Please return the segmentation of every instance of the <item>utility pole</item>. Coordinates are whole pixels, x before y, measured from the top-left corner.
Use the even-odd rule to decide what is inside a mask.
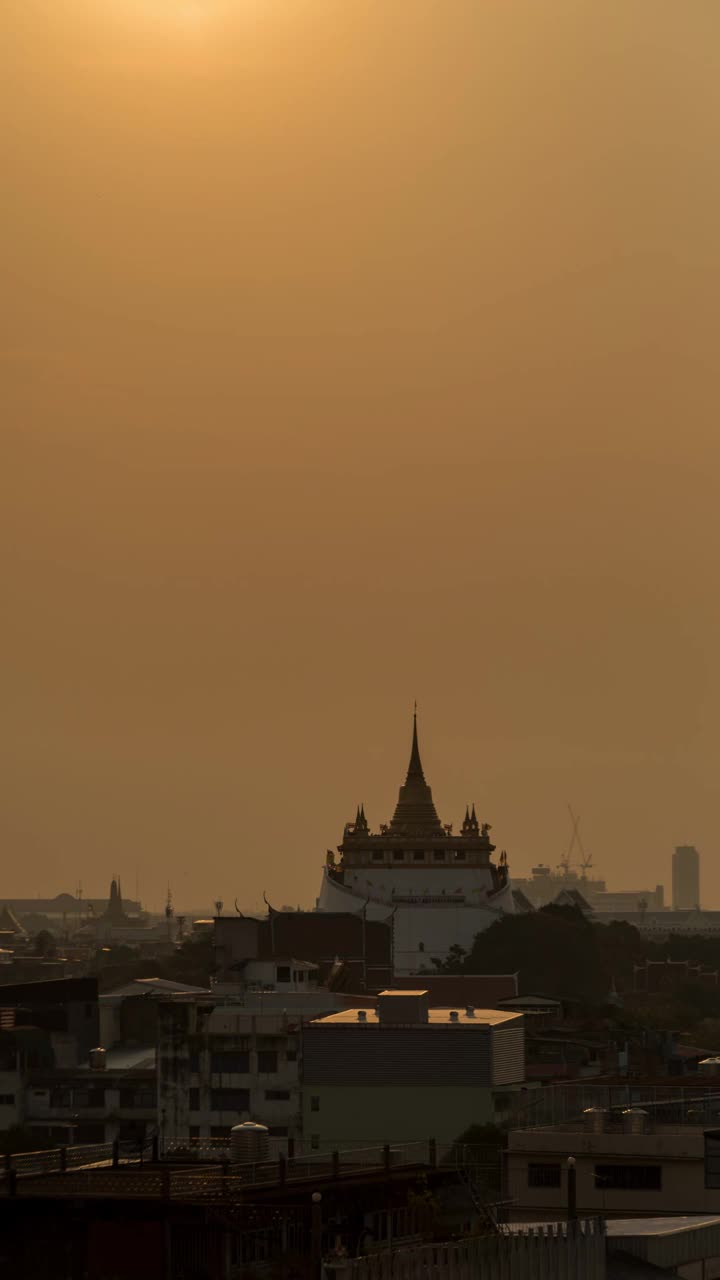
[[[577,1220],[577,1200],[576,1177],[576,1161],[573,1156],[569,1156],[567,1160],[567,1211],[568,1223],[573,1222]]]

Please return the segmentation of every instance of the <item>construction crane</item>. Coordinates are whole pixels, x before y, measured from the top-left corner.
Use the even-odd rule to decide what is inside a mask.
[[[586,854],[580,835],[579,828],[580,818],[574,812],[570,804],[567,805],[572,827],[572,832],[568,848],[564,856],[560,861],[559,866],[565,876],[569,875],[571,865],[580,866],[582,880],[587,878],[587,872],[592,866],[592,854]],[[572,854],[576,849],[579,856],[575,864],[571,863]]]

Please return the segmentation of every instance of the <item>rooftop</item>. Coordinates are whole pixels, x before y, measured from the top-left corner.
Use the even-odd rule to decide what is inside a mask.
[[[419,1026],[463,1025],[467,1027],[482,1028],[515,1021],[521,1016],[518,1012],[493,1009],[473,1009],[471,1013],[465,1009],[435,1008],[428,1009],[427,1022],[416,1022],[406,1025]],[[363,1008],[365,1009],[352,1008],[313,1020],[313,1025],[380,1025],[380,1020],[377,1009]],[[416,995],[416,992],[407,993],[394,992],[390,994]],[[361,1012],[363,1017],[358,1017]],[[384,1025],[389,1025],[385,1020]]]

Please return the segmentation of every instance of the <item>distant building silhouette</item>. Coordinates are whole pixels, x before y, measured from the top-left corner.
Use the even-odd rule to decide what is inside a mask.
[[[673,906],[674,910],[693,909],[698,908],[700,904],[699,873],[699,854],[695,846],[677,846],[674,852],[672,862],[672,886]]]

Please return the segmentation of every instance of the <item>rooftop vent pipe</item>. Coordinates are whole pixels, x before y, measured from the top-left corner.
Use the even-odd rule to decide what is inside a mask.
[[[367,1015],[366,1010],[360,1008],[357,1012],[357,1018],[358,1022],[367,1022]]]
[[[459,1022],[459,1013],[455,1010],[451,1010],[449,1014],[449,1020],[452,1022]]]

